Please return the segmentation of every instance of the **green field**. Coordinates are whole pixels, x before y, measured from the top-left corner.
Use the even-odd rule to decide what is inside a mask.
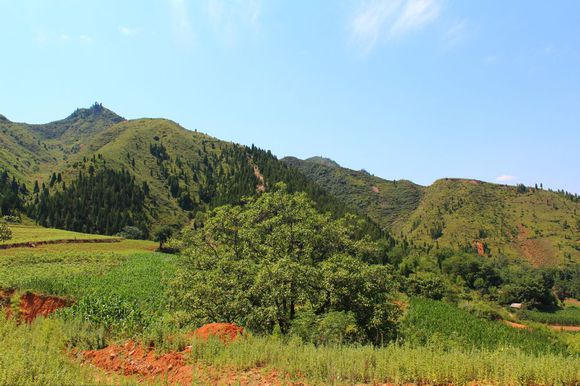
[[[5,241],[1,241],[0,245],[6,244],[29,243],[35,243],[48,241],[69,240],[117,240],[117,238],[107,236],[79,233],[58,229],[39,227],[41,226],[28,225],[12,224],[8,227],[12,230],[12,239]]]
[[[314,346],[295,339],[255,336],[224,346],[215,342],[207,344],[195,342],[190,361],[241,371],[257,367],[274,369],[311,384],[342,384],[378,382],[400,382],[463,383],[474,379],[501,384],[530,383],[551,384],[572,383],[578,378],[580,370],[576,356],[556,334],[515,330],[497,322],[486,321],[444,303],[417,299],[412,301],[401,330],[402,341],[382,348],[356,345]],[[0,255],[0,286],[70,297],[78,300],[75,305],[46,320],[39,319],[30,326],[18,326],[9,320],[0,322],[3,347],[13,347],[0,355],[1,377],[6,381],[30,383],[33,378],[39,383],[89,383],[96,378],[108,383],[132,382],[131,377],[115,381],[115,375],[104,377],[99,371],[81,366],[62,352],[64,348],[96,349],[132,337],[145,342],[154,342],[159,349],[172,349],[179,335],[187,341],[185,334],[195,326],[178,326],[179,315],[173,315],[165,295],[177,261],[174,256],[128,249],[121,251],[76,251],[75,244],[63,244],[60,251],[37,253],[29,248],[12,255]],[[26,365],[33,359],[45,365]],[[42,372],[43,366],[50,366],[50,371]]]
[[[525,320],[529,320],[541,323],[554,325],[575,326],[580,326],[580,307],[576,306],[568,306],[562,309],[549,312],[548,311],[526,310],[519,313],[519,317]]]

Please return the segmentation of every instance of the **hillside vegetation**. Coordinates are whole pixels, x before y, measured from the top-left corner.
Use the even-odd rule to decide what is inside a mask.
[[[79,109],[66,119],[43,125],[33,125],[11,122],[5,118],[0,121],[0,169],[5,175],[6,194],[2,194],[2,215],[22,212],[45,226],[84,232],[113,235],[127,226],[139,227],[145,237],[153,238],[157,228],[167,225],[177,229],[195,218],[197,214],[220,205],[239,203],[243,197],[254,195],[281,181],[285,182],[292,191],[304,191],[317,202],[319,208],[330,211],[337,216],[350,211],[346,206],[294,169],[277,160],[270,152],[219,140],[198,132],[185,129],[174,122],[163,119],[142,119],[126,121],[98,103],[87,109]],[[383,232],[371,222],[367,221],[366,232],[379,236]]]
[[[522,258],[537,266],[572,264],[580,263],[580,201],[577,196],[544,190],[540,188],[515,187],[462,179],[442,179],[427,187],[422,187],[407,181],[388,181],[371,175],[364,171],[355,171],[338,166],[335,162],[316,157],[305,161],[289,157],[282,160],[303,172],[308,178],[390,231],[394,235],[408,240],[410,244],[423,248],[446,247],[476,252],[482,255]]]

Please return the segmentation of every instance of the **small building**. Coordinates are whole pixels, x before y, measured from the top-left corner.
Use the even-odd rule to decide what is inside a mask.
[[[522,309],[523,306],[522,303],[511,303],[509,307],[513,309]]]

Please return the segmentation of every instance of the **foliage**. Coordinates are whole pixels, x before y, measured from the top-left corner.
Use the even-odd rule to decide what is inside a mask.
[[[3,222],[0,222],[0,242],[7,241],[11,239],[13,235],[12,231],[11,230],[8,226],[8,225]]]
[[[172,236],[173,232],[174,232],[172,228],[168,226],[165,226],[160,228],[155,231],[155,240],[159,242],[159,249],[163,251],[163,246],[166,241]]]
[[[128,172],[124,170],[120,172],[105,168],[87,175],[80,170],[77,179],[53,193],[49,194],[49,189],[45,185],[37,196],[29,212],[42,226],[59,228],[86,233],[97,233],[110,235],[120,232],[125,226],[135,226],[139,228],[147,235],[148,229],[148,221],[145,209],[145,194],[142,189]]]
[[[297,316],[292,322],[291,335],[298,337],[305,343],[312,343],[316,345],[334,345],[361,342],[363,339],[362,334],[357,324],[356,318],[352,312],[336,311],[331,311],[322,315],[317,315],[312,309],[299,312]]]
[[[524,303],[528,308],[539,307],[554,306],[556,303],[556,299],[552,290],[554,283],[553,277],[549,271],[539,271],[524,267],[512,266],[502,271],[506,284],[501,288],[498,301],[503,304],[518,303]]]
[[[126,226],[115,236],[122,237],[128,239],[142,239],[144,235],[142,231],[142,230],[137,227],[133,226]]]
[[[14,215],[23,209],[23,202],[22,195],[27,194],[28,192],[26,186],[23,184],[18,183],[14,177],[10,178],[9,174],[5,171],[0,172],[0,216],[9,216]]]
[[[473,254],[461,253],[457,253],[445,259],[442,263],[442,271],[454,278],[459,278],[469,288],[479,290],[485,293],[495,293],[497,287],[503,283],[497,265],[491,261],[487,261]]]
[[[355,237],[357,223],[353,217],[333,221],[329,214],[320,214],[304,193],[285,193],[285,186],[280,185],[277,190],[248,200],[243,206],[226,206],[215,209],[200,228],[186,231],[181,235],[184,256],[176,279],[173,285],[172,297],[175,307],[187,311],[196,323],[222,321],[238,323],[258,332],[271,332],[276,325],[283,334],[288,333],[298,309],[312,309],[318,316],[331,311],[353,312],[359,328],[374,342],[387,341],[392,335],[398,310],[390,303],[398,288],[388,267],[368,265],[360,260],[374,261],[382,251],[376,242]]]
[[[449,291],[446,281],[440,275],[430,272],[422,271],[409,275],[404,282],[404,289],[407,294],[411,296],[418,296],[436,300],[441,300]]]

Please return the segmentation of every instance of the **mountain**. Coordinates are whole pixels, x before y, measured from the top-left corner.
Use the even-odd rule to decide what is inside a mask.
[[[78,109],[66,119],[40,125],[12,122],[6,119],[0,120],[0,172],[6,172],[6,184],[12,178],[26,185],[19,190],[26,193],[27,213],[42,225],[92,233],[114,234],[127,225],[140,227],[150,237],[155,228],[164,225],[180,226],[195,218],[197,214],[219,205],[239,203],[242,198],[272,187],[278,182],[285,182],[290,191],[304,191],[324,210],[340,215],[352,211],[297,170],[289,167],[267,151],[220,140],[199,132],[187,130],[174,122],[164,119],[146,119],[126,120],[98,103],[87,109]],[[383,232],[367,219],[366,230],[378,236]]]
[[[405,180],[391,181],[373,176],[364,171],[356,171],[341,167],[334,162],[320,162],[320,157],[303,160],[287,156],[283,161],[304,173],[309,179],[391,232],[417,246],[428,247],[448,247],[471,250],[483,255],[505,255],[512,258],[523,258],[535,265],[555,265],[580,261],[580,201],[577,196],[533,188],[507,186],[466,179],[441,179],[426,188]]]
[[[151,238],[156,228],[166,225],[180,226],[192,220],[203,221],[201,213],[220,205],[240,203],[243,198],[271,188],[278,182],[284,182],[290,191],[305,191],[320,208],[336,216],[355,211],[364,221],[364,231],[375,237],[394,237],[405,244],[425,249],[444,247],[474,251],[482,255],[524,258],[536,265],[554,265],[580,261],[580,199],[574,195],[534,188],[505,186],[464,179],[442,179],[427,187],[405,180],[385,180],[363,171],[350,170],[327,158],[315,157],[306,160],[290,157],[278,160],[271,152],[220,140],[199,132],[188,130],[169,120],[146,118],[129,121],[97,103],[89,108],[77,110],[65,119],[45,124],[16,123],[0,115],[0,170],[2,191],[9,192],[0,200],[2,214],[23,211],[42,225],[91,233],[114,234],[127,226],[136,226]]]
[[[367,215],[378,224],[387,229],[399,229],[418,206],[424,193],[423,187],[406,180],[394,181],[388,181],[371,175],[365,171],[356,171],[341,167],[334,161],[318,157],[314,157],[303,161],[293,157],[286,157],[281,160],[290,166],[298,169],[310,179],[351,207]]]

